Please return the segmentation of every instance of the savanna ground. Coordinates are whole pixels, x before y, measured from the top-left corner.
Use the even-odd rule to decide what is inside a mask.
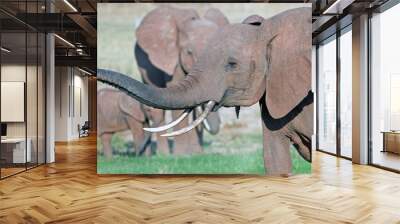
[[[205,134],[205,142],[202,153],[182,156],[156,154],[152,156],[141,156],[135,157],[126,155],[126,152],[130,151],[132,146],[132,141],[128,132],[114,135],[112,141],[112,145],[116,155],[110,160],[106,160],[101,154],[102,147],[99,140],[98,147],[99,151],[97,169],[98,173],[103,174],[130,174],[134,173],[141,174],[261,174],[265,174],[263,154],[262,132],[260,123],[258,107],[254,107],[242,109],[240,120],[236,118],[233,110],[228,108],[223,108],[220,112],[222,120],[222,127],[220,132],[216,135]],[[311,164],[306,161],[299,155],[295,149],[291,148],[291,152],[293,164],[293,174],[308,173],[311,171]]]
[[[262,134],[258,104],[252,107],[241,109],[240,119],[237,119],[233,108],[221,108],[222,127],[220,132],[217,136],[205,135],[205,143],[203,153],[185,156],[163,155],[155,155],[148,157],[135,157],[123,155],[132,148],[132,139],[129,132],[115,134],[112,140],[112,145],[116,155],[108,162],[101,154],[101,145],[100,140],[98,147],[99,153],[97,167],[98,173],[105,174],[158,174],[162,173],[185,174],[210,174],[214,173],[223,174],[265,174],[263,155]],[[135,31],[141,20],[156,5],[148,3],[149,4],[137,4],[132,8],[132,4],[99,4],[98,11],[98,63],[99,67],[121,72],[135,78],[140,79],[134,55],[134,45],[136,41]],[[228,18],[232,22],[240,22],[248,16],[254,14],[262,15],[266,18],[288,8],[288,5],[276,4],[272,6],[261,6],[253,7],[249,5],[244,8],[240,5],[232,4],[210,4],[214,7],[218,7]],[[293,161],[293,173],[310,173],[311,165],[299,156],[295,150],[291,149]],[[195,5],[181,4],[179,6],[195,8],[202,14],[210,5],[206,4]],[[103,88],[108,86],[99,83],[98,88]],[[298,7],[295,3],[289,7]],[[115,17],[116,13],[120,16]]]

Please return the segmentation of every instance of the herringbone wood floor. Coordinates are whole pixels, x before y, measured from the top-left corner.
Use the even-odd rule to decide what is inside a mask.
[[[0,223],[178,223],[386,223],[400,223],[400,175],[381,170],[373,167],[353,165],[348,161],[320,153],[315,153],[314,157],[313,174],[287,178],[250,176],[103,176],[96,175],[96,139],[92,137],[74,143],[57,145],[57,163],[40,167],[7,179],[0,181]]]

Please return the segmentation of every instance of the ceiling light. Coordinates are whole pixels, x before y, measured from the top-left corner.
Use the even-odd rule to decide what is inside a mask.
[[[342,14],[344,9],[346,8],[356,0],[337,0],[327,8],[322,14]]]
[[[78,67],[78,71],[79,70],[84,73],[90,76],[92,76],[92,73],[89,72],[85,70]]]
[[[77,48],[76,51],[78,55],[84,55],[84,53],[83,49],[79,48]]]
[[[1,47],[1,51],[3,51],[7,53],[10,53],[12,51],[4,47]]]
[[[64,3],[68,5],[74,12],[78,12],[78,11],[68,0],[64,0]]]
[[[60,36],[56,34],[53,35],[68,45],[73,48],[75,48],[75,45],[65,39]]]

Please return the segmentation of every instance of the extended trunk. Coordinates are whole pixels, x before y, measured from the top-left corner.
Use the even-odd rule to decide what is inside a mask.
[[[155,108],[172,110],[192,108],[208,101],[207,97],[202,90],[200,83],[192,76],[188,75],[186,79],[172,86],[165,88],[160,88],[144,84],[126,75],[117,72],[101,69],[97,69],[97,80],[111,85],[123,91],[137,100],[142,103]]]

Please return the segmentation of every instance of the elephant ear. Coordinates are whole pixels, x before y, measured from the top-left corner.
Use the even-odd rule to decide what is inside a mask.
[[[158,68],[168,74],[172,75],[175,67],[177,65],[179,52],[178,43],[178,25],[184,23],[185,20],[199,18],[196,12],[192,10],[179,9],[168,6],[161,6],[152,11],[145,16],[136,31],[137,43],[148,55],[150,61]]]
[[[204,18],[215,23],[218,27],[222,27],[229,24],[229,21],[221,11],[215,8],[209,8],[204,15]]]
[[[311,8],[296,8],[279,14],[271,18],[264,20],[260,26],[262,37],[260,38],[265,38],[267,68],[266,75],[266,103],[271,115],[275,118],[279,118],[284,116],[288,113],[307,96],[311,88],[311,49],[312,45],[311,24]],[[256,18],[254,17],[251,22],[256,23]]]

